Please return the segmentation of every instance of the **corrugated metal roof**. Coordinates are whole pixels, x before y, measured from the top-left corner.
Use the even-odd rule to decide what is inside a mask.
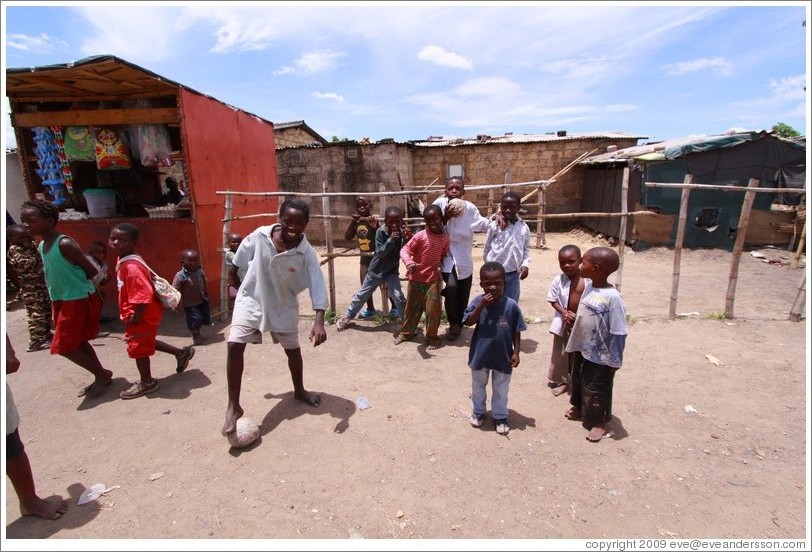
[[[690,153],[724,148],[736,146],[745,142],[763,139],[773,139],[786,142],[794,147],[806,148],[804,144],[782,138],[765,131],[730,131],[723,134],[705,135],[693,135],[686,137],[670,139],[643,145],[629,147],[588,157],[578,164],[585,165],[610,165],[627,162],[631,160],[646,161],[663,161],[669,159],[674,159]]]
[[[178,87],[211,99],[238,111],[243,112],[269,124],[274,123],[254,114],[238,108],[132,63],[112,55],[98,55],[67,63],[33,67],[6,68],[6,94],[10,100],[17,102],[37,102],[70,101],[77,102],[93,100],[120,100],[124,98],[146,98],[167,95],[176,95]]]
[[[648,136],[627,134],[622,132],[613,131],[608,132],[568,133],[561,135],[561,133],[539,134],[517,134],[509,133],[501,136],[479,135],[474,138],[445,138],[441,136],[433,136],[426,140],[408,142],[417,147],[432,147],[463,146],[489,144],[506,144],[527,143],[582,140],[587,139],[646,139]]]

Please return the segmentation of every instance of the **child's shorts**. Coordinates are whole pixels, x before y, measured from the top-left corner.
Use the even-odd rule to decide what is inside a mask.
[[[154,355],[156,348],[157,332],[158,326],[142,322],[136,325],[125,324],[125,332],[124,336],[128,357],[134,359],[144,358]]]
[[[99,324],[101,308],[101,301],[98,294],[94,292],[83,299],[71,300],[67,301],[57,300],[52,302],[52,312],[54,324],[53,337],[50,348],[50,354],[67,354],[77,350],[82,344],[95,338],[99,331]]]
[[[15,429],[13,432],[6,435],[6,459],[11,459],[19,457],[24,451],[24,446],[19,435],[18,429]]]
[[[258,344],[262,344],[262,333],[258,330],[249,326],[235,325],[231,325],[227,341],[231,343]],[[275,332],[270,332],[273,342],[281,344],[284,349],[289,350],[300,348],[299,341],[298,332],[287,333]]]
[[[192,307],[184,307],[186,318],[187,327],[191,332],[199,331],[202,326],[211,324],[210,308],[208,302],[204,301],[203,303]]]

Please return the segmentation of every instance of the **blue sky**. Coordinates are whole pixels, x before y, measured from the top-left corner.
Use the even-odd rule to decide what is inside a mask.
[[[616,131],[648,136],[651,140],[724,132],[733,127],[760,131],[782,121],[806,135],[809,116],[809,35],[807,2],[765,3],[576,3],[530,2],[476,3],[453,2],[319,3],[202,2],[158,4],[145,2],[37,4],[29,2],[3,2],[3,68],[65,63],[96,55],[115,55],[224,102],[277,123],[302,120],[325,138],[418,140],[432,135],[467,137],[479,134]],[[5,146],[14,145],[5,115]]]

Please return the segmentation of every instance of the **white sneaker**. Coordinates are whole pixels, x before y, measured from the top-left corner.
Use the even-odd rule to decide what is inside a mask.
[[[509,428],[507,420],[500,420],[495,422],[495,428],[497,433],[501,435],[507,435],[509,432]]]
[[[342,318],[338,319],[336,323],[336,327],[338,331],[341,331],[347,328],[349,324],[351,319],[347,316],[343,316]]]
[[[476,428],[478,428],[482,426],[484,421],[484,416],[482,415],[478,415],[474,413],[472,413],[469,417],[469,421],[472,426]]]

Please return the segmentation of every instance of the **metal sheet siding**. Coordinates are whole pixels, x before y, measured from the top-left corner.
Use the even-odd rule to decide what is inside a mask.
[[[223,237],[223,222],[225,196],[215,194],[228,189],[253,192],[278,190],[274,133],[273,125],[252,115],[207,97],[181,89],[180,98],[182,116],[181,131],[186,155],[191,195],[195,207],[196,227],[202,263],[209,279],[209,291],[212,307],[219,308]],[[233,215],[277,212],[277,197],[235,197]],[[233,223],[231,229],[245,235],[259,225],[269,224],[272,219],[252,219]]]

